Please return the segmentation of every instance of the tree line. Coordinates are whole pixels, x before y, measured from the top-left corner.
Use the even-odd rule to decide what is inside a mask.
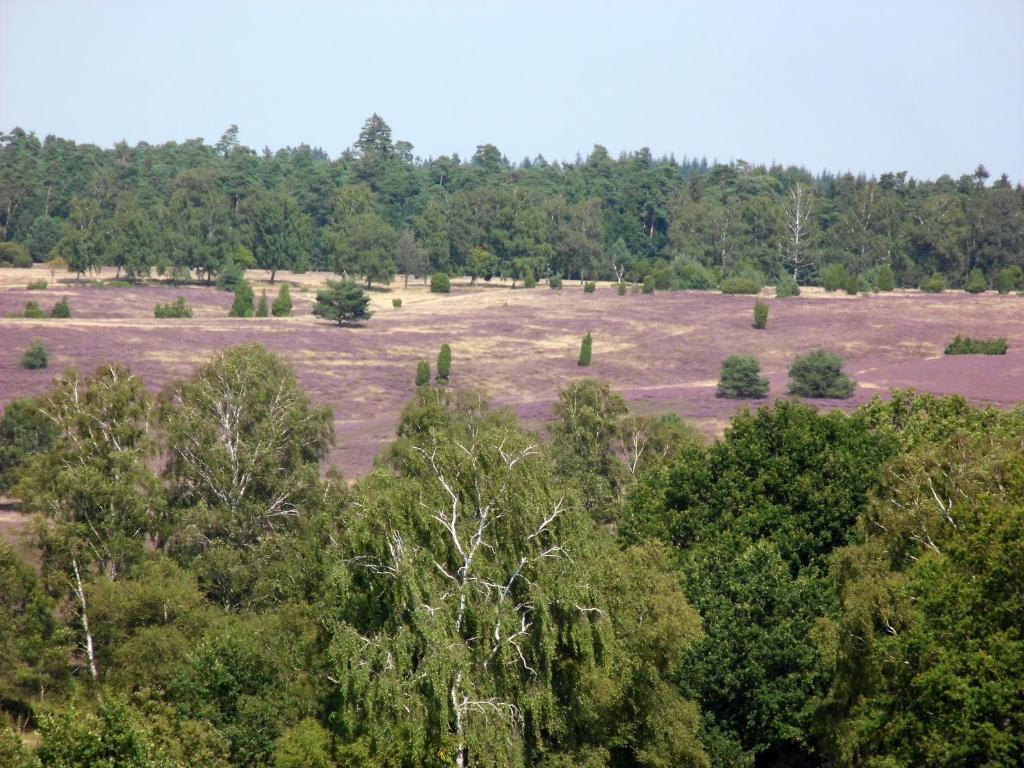
[[[993,181],[984,166],[960,177],[918,181],[904,172],[885,173],[877,178],[824,172],[815,176],[800,168],[653,156],[647,148],[613,157],[602,145],[572,162],[549,162],[541,156],[512,164],[494,145],[482,144],[471,157],[418,158],[409,142],[393,139],[390,127],[375,114],[365,122],[354,144],[335,159],[308,145],[259,153],[239,143],[239,129],[232,125],[213,146],[199,139],[155,145],[119,143],[109,150],[47,135],[44,140],[17,128],[0,138],[0,225],[8,257],[15,251],[38,262],[59,256],[79,274],[107,264],[133,278],[157,272],[211,279],[235,258],[269,270],[325,269],[373,282],[388,282],[396,273],[423,276],[440,272],[476,279],[542,277],[634,280],[660,272],[667,286],[705,288],[731,276],[754,275],[771,284],[785,274],[804,284],[819,284],[824,270],[837,266],[874,288],[884,267],[901,287],[917,287],[934,274],[959,288],[975,270],[990,288],[1008,268],[1024,269],[1024,188],[1003,176]]]
[[[286,363],[256,344],[226,350],[184,379],[154,394],[124,366],[106,364],[90,376],[68,370],[46,397],[10,403],[0,424],[0,485],[33,513],[34,567],[0,542],[0,763],[18,768],[97,766],[453,766],[622,768],[684,766],[1016,766],[1024,755],[1024,567],[1024,410],[974,409],[962,399],[900,392],[846,415],[787,401],[735,416],[723,439],[709,445],[676,416],[638,417],[606,383],[582,378],[561,392],[545,434],[530,432],[479,393],[423,383],[401,415],[395,441],[378,456],[373,473],[350,486],[322,463],[334,439],[331,412],[310,402]]]

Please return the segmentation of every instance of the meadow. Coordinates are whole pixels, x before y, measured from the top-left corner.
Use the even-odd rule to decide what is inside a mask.
[[[769,288],[761,295],[771,308],[766,330],[752,328],[753,297],[694,291],[617,295],[613,285],[602,283],[592,295],[570,281],[558,292],[544,286],[512,290],[498,281],[477,286],[459,280],[450,294],[431,294],[421,282],[395,280],[388,290],[370,292],[375,315],[361,327],[336,327],[310,315],[315,291],[331,275],[279,273],[277,283],[290,282],[295,307],[290,318],[228,318],[233,295],[208,286],[152,283],[130,287],[106,287],[36,270],[0,270],[0,406],[17,397],[46,393],[55,374],[71,366],[90,372],[102,362],[123,361],[153,390],[187,375],[217,349],[257,341],[287,359],[314,401],[333,406],[337,441],[328,461],[351,479],[368,473],[378,449],[390,442],[402,407],[413,394],[417,359],[435,360],[441,343],[450,343],[453,355],[451,386],[484,388],[495,403],[512,408],[528,425],[539,429],[548,418],[557,393],[573,380],[585,376],[605,379],[641,414],[676,412],[711,436],[719,436],[737,408],[786,397],[788,365],[796,355],[820,346],[841,353],[858,388],[849,400],[815,400],[822,407],[852,409],[893,389],[910,387],[936,394],[960,393],[972,401],[1010,407],[1024,398],[1024,297],[954,292],[933,295],[912,291],[853,296],[807,287],[799,297],[776,299]],[[756,355],[772,387],[765,401],[737,401],[715,397],[720,362],[730,354]],[[955,335],[1007,337],[1010,352],[1000,356],[943,356],[943,349]],[[35,320],[15,317],[31,299],[46,309],[62,297],[68,297],[72,318]],[[27,371],[18,364],[25,347],[38,338],[51,350],[48,369]],[[172,301],[182,295],[194,310],[191,319],[155,320],[153,305]],[[577,366],[580,338],[589,330],[594,336],[593,364],[587,369]],[[271,300],[279,288],[268,284],[265,273],[249,271],[258,296],[265,287]],[[48,279],[47,290],[26,290],[29,279]],[[108,282],[114,273],[106,269],[101,277]]]

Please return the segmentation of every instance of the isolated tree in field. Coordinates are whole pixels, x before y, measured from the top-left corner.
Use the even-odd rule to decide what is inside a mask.
[[[21,366],[27,369],[34,370],[46,368],[49,360],[49,353],[45,345],[41,341],[35,340],[26,349],[21,358]]]
[[[580,353],[578,361],[578,366],[586,367],[590,365],[592,353],[592,336],[589,331],[583,338],[581,345]]]
[[[277,297],[273,301],[271,309],[273,316],[278,317],[289,316],[293,307],[288,284],[286,283],[281,286]]]
[[[753,328],[762,329],[766,328],[768,318],[769,310],[768,304],[762,301],[755,302],[753,313],[754,317]]]
[[[756,358],[749,356],[734,356],[727,357],[722,365],[717,393],[720,397],[737,398],[760,398],[765,396],[769,389],[769,383],[767,379],[760,376],[760,365]]]
[[[439,272],[432,275],[430,279],[430,291],[436,293],[449,293],[451,289],[451,284],[449,276],[447,274]]]
[[[843,372],[843,360],[839,355],[822,349],[818,349],[797,358],[791,365],[789,371],[790,383],[789,394],[812,398],[835,398],[840,399],[850,397],[853,393],[855,385]]]
[[[71,317],[71,312],[67,297],[63,297],[54,304],[50,311],[49,316],[56,319],[67,319]]]
[[[447,385],[451,366],[451,350],[449,344],[443,343],[440,349],[437,360],[437,374],[436,379],[438,383]]]
[[[291,196],[280,192],[271,192],[258,195],[247,201],[244,207],[244,217],[248,224],[251,233],[249,242],[258,268],[270,271],[270,284],[274,284],[277,270],[292,268],[300,256],[311,249],[313,234],[313,223]]]
[[[417,387],[426,386],[430,381],[430,369],[429,362],[422,359],[418,361],[417,365],[415,381]]]
[[[370,300],[365,290],[359,285],[352,281],[336,281],[328,280],[326,289],[317,292],[315,303],[313,309],[313,314],[335,322],[340,325],[349,324],[368,319],[374,314],[368,308]]]
[[[408,287],[409,275],[420,276],[425,275],[429,266],[426,251],[418,244],[412,231],[406,228],[401,233],[396,245],[396,263],[398,268],[404,276],[404,287]]]
[[[243,278],[238,283],[234,292],[234,298],[232,306],[229,312],[229,317],[252,317],[254,313],[254,293],[251,284]]]

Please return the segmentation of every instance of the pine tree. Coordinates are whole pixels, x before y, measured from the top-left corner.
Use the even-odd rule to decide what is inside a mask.
[[[441,345],[437,360],[437,370],[436,381],[441,384],[447,384],[449,376],[451,364],[451,350],[449,344],[446,343]]]
[[[261,294],[255,313],[255,317],[269,317],[268,301],[265,289]]]
[[[585,367],[589,366],[591,362],[592,348],[592,336],[589,331],[583,338],[578,363],[578,365]]]
[[[271,309],[273,316],[278,317],[287,316],[291,313],[292,307],[292,303],[289,286],[286,282],[281,287],[278,295],[273,302]]]
[[[231,317],[252,317],[254,312],[254,293],[250,283],[243,278],[238,283],[235,289],[234,300],[229,315]]]

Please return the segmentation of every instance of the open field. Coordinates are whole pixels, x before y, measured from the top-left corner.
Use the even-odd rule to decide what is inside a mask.
[[[823,406],[852,408],[894,388],[911,387],[938,394],[961,393],[973,400],[1007,406],[1024,400],[1024,299],[1018,296],[904,293],[851,297],[807,289],[804,296],[782,300],[767,298],[771,308],[767,330],[751,328],[753,297],[693,292],[619,295],[604,284],[592,295],[569,283],[562,291],[457,286],[450,295],[430,294],[420,283],[371,294],[376,315],[362,328],[338,328],[310,316],[314,290],[328,275],[278,273],[293,284],[293,318],[228,319],[232,295],[207,287],[158,285],[113,289],[63,281],[45,291],[25,290],[29,278],[51,278],[49,271],[0,269],[0,405],[19,396],[46,392],[54,375],[68,366],[90,371],[104,361],[123,361],[154,390],[188,373],[218,348],[257,341],[289,360],[313,400],[334,407],[338,442],[330,460],[350,478],[367,472],[377,451],[392,438],[397,416],[413,392],[416,360],[427,357],[433,367],[439,345],[448,341],[453,347],[452,386],[485,388],[496,403],[510,406],[532,425],[541,425],[558,391],[573,379],[585,375],[607,379],[642,413],[675,411],[711,434],[719,433],[732,413],[746,404],[714,396],[721,361],[730,354],[756,354],[771,382],[771,398],[785,396],[788,364],[796,354],[821,346],[842,353],[859,388],[847,401],[816,401]],[[1008,355],[943,357],[943,348],[956,333],[974,336],[1006,336],[1011,347]],[[6,318],[34,299],[46,310],[62,296],[68,296],[74,318],[68,320]],[[51,351],[50,368],[34,372],[19,367],[20,354],[33,339],[41,339]],[[193,319],[155,320],[152,307],[183,295],[194,309]],[[587,370],[576,365],[580,339],[588,329],[594,333],[593,365]],[[251,274],[258,295],[264,284],[262,273]],[[390,299],[401,296],[404,306],[395,311]]]

